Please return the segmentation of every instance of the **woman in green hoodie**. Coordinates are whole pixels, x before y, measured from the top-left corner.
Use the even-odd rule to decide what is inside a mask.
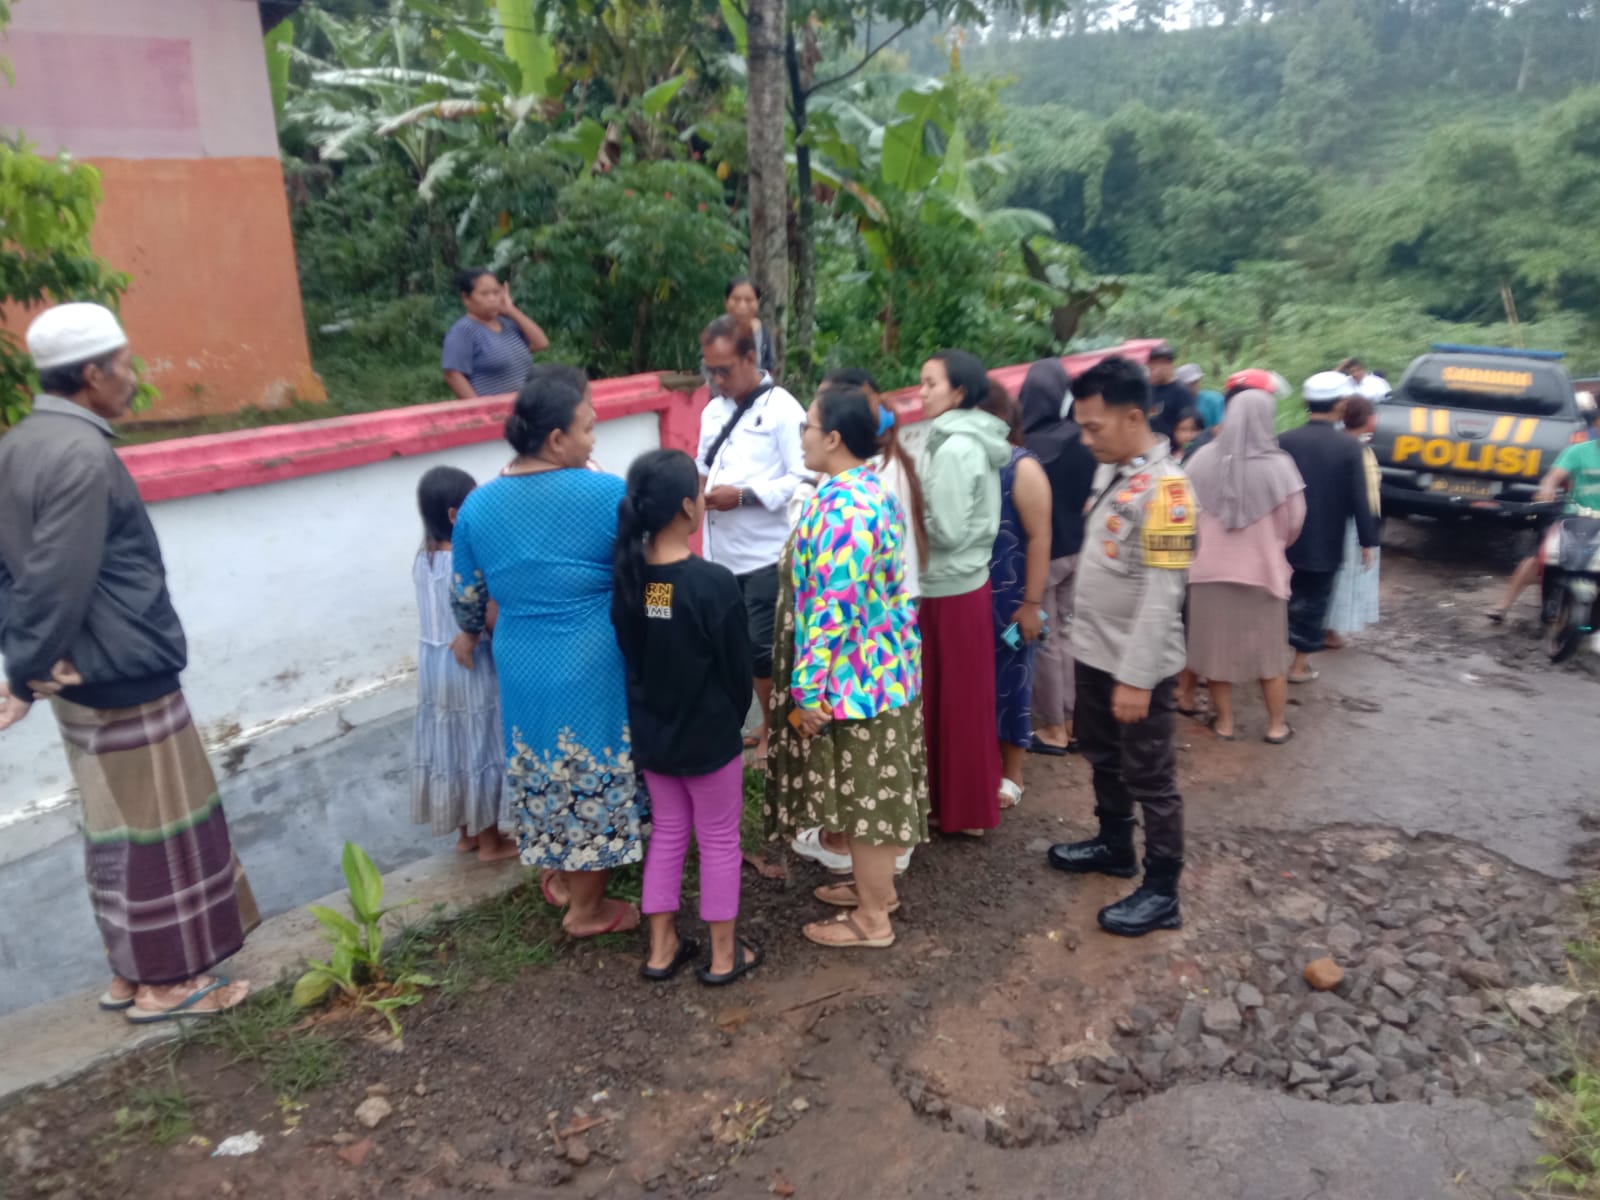
[[[924,703],[931,811],[943,831],[976,835],[998,826],[1001,764],[994,733],[996,718],[995,654],[988,566],[999,526],[1001,504],[999,471],[1010,459],[1007,423],[979,408],[990,386],[982,362],[964,350],[943,350],[926,361],[920,373],[923,414],[931,422],[919,473],[922,482],[929,550],[921,584],[923,599],[918,618],[923,637]]]

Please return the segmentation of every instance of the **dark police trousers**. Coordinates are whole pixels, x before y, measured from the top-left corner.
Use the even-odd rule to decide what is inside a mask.
[[[1074,665],[1077,694],[1073,731],[1092,770],[1097,812],[1110,817],[1131,817],[1135,800],[1143,812],[1147,858],[1183,859],[1182,801],[1175,782],[1174,716],[1176,712],[1176,677],[1165,679],[1152,690],[1148,714],[1133,725],[1118,722],[1112,712],[1112,694],[1116,681],[1112,675],[1079,662]]]

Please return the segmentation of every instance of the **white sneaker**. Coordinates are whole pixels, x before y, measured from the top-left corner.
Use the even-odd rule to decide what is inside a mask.
[[[852,872],[852,861],[849,855],[836,853],[822,843],[820,826],[802,830],[790,843],[795,853],[818,863],[834,874],[847,875]]]
[[[854,869],[850,855],[836,853],[822,843],[820,826],[801,831],[792,841],[791,846],[795,853],[818,863],[834,874],[847,875]],[[914,848],[908,848],[897,854],[895,862],[895,874],[902,874],[908,869]]]

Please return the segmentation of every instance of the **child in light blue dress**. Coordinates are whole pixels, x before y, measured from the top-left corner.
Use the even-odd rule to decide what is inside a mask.
[[[458,832],[457,852],[476,852],[481,862],[515,857],[517,844],[500,833],[505,773],[498,681],[489,637],[475,640],[460,633],[451,609],[453,571],[452,534],[456,513],[476,483],[470,475],[453,467],[435,467],[424,475],[417,490],[426,541],[412,568],[422,631],[418,648],[419,694],[415,722],[411,799],[412,821],[430,825],[435,836]]]

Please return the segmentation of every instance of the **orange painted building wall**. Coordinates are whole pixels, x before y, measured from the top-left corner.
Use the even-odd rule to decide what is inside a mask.
[[[254,0],[29,0],[14,7],[12,26],[0,44],[16,71],[15,87],[0,89],[0,126],[19,130],[44,153],[64,149],[100,169],[104,193],[93,239],[97,253],[134,280],[121,305],[125,326],[161,397],[145,418],[178,419],[325,396],[311,368],[257,9]],[[8,314],[8,324],[26,324],[21,314]]]

